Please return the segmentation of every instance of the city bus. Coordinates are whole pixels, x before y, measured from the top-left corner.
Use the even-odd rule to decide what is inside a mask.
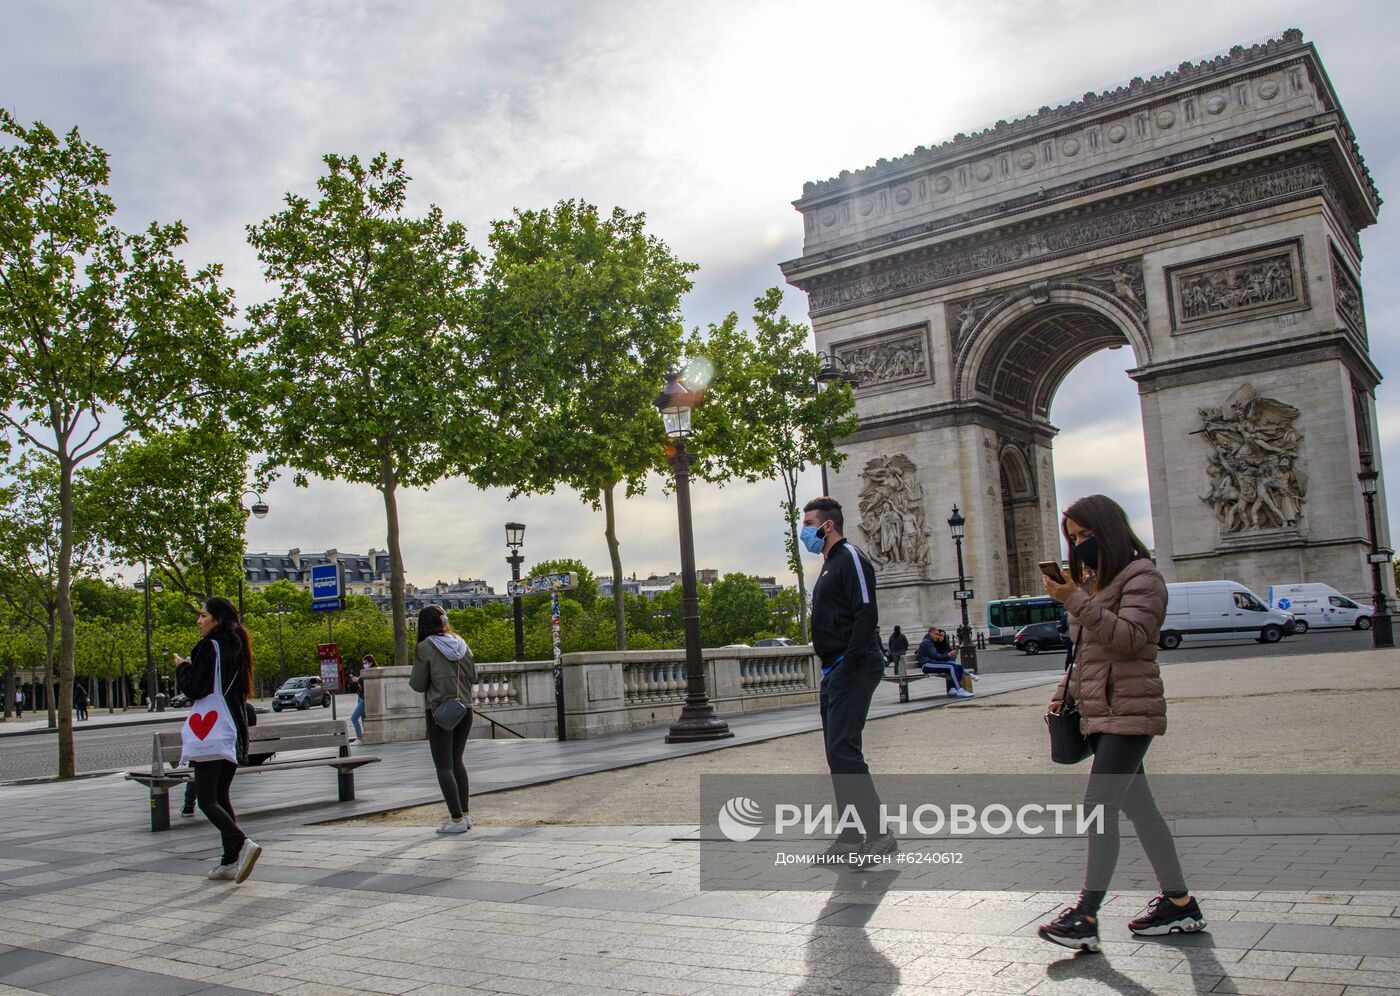
[[[1016,597],[992,600],[987,603],[987,625],[988,639],[990,643],[1011,644],[1018,629],[1033,623],[1057,621],[1065,617],[1064,606],[1047,596]]]

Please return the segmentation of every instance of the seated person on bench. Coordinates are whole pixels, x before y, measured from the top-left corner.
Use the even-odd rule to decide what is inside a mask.
[[[943,673],[948,680],[948,696],[962,698],[972,697],[973,693],[962,688],[963,675],[967,673],[957,661],[961,648],[951,648],[946,631],[936,628],[931,628],[921,642],[917,652],[917,660],[924,674]],[[975,675],[971,675],[974,682],[980,679]]]

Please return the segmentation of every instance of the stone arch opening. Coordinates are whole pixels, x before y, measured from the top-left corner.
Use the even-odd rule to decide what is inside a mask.
[[[1024,450],[1009,444],[1000,449],[999,468],[1003,527],[1006,537],[1008,594],[1015,596],[1037,594],[1035,580],[1038,575],[1040,532],[1038,528],[1038,499],[1035,477]]]

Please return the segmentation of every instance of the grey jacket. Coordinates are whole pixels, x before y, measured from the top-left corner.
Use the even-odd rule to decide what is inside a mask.
[[[459,697],[470,708],[472,696],[472,686],[477,680],[476,662],[465,641],[453,634],[425,638],[415,646],[413,667],[409,682],[411,688],[424,694],[425,707],[429,712],[448,699]]]

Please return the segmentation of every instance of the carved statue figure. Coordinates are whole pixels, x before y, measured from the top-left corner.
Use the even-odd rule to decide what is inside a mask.
[[[1294,426],[1299,410],[1275,399],[1259,397],[1250,384],[1244,384],[1220,407],[1198,409],[1203,427],[1198,430],[1215,449],[1206,466],[1211,489],[1201,500],[1212,506],[1225,534],[1251,529],[1296,528],[1303,512],[1307,481],[1297,468],[1301,437]]]
[[[928,564],[928,529],[925,515],[923,490],[917,479],[915,466],[905,455],[879,456],[869,461],[860,476],[864,482],[860,495],[861,529],[865,543],[865,552],[878,567],[901,562],[922,567]]]

